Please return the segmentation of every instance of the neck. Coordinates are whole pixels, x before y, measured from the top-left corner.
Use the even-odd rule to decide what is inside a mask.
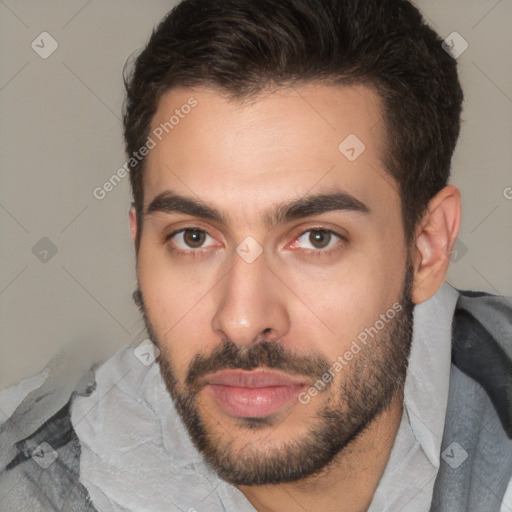
[[[391,453],[401,420],[403,403],[403,385],[388,407],[353,441],[343,449],[322,473],[293,482],[279,484],[255,486],[238,486],[239,489],[258,512],[287,512],[291,510],[321,510],[325,512],[364,512],[368,510]]]

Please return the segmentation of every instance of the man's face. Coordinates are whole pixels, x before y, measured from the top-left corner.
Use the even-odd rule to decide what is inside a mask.
[[[175,89],[164,94],[151,126],[156,144],[148,156],[144,180],[144,217],[138,261],[138,276],[147,330],[162,352],[160,362],[163,378],[194,443],[219,475],[232,483],[249,485],[294,480],[320,471],[387,406],[404,381],[412,330],[412,278],[402,226],[401,205],[395,182],[385,171],[380,160],[384,154],[382,110],[377,94],[365,87],[339,87],[315,84],[275,92],[251,102],[228,101],[214,90]],[[177,113],[181,114],[168,133],[155,130]],[[183,108],[192,96],[198,103],[193,109]]]

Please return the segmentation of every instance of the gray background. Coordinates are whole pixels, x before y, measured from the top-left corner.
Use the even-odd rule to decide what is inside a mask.
[[[121,73],[126,59],[145,44],[153,27],[175,3],[161,0],[53,1],[0,0],[2,66],[0,77],[0,135],[2,170],[0,178],[0,390],[41,371],[62,349],[67,353],[65,371],[70,375],[94,361],[101,361],[121,347],[144,339],[143,325],[131,296],[136,284],[133,249],[127,223],[130,195],[127,177],[101,201],[93,197],[93,190],[109,179],[125,162],[120,121],[123,92]],[[462,229],[447,281],[458,288],[483,290],[512,296],[512,30],[512,0],[421,0],[416,3],[442,37],[458,31],[470,46],[458,59],[466,98],[463,131],[454,160],[452,183],[461,188],[464,210]],[[56,51],[44,60],[31,46],[46,31],[59,43]]]

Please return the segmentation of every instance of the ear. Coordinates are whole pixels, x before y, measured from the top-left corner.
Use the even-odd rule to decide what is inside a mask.
[[[413,303],[418,304],[425,301],[434,295],[443,283],[448,269],[451,253],[459,232],[461,220],[461,199],[459,190],[453,186],[449,185],[442,189],[429,203],[427,212],[422,219],[416,233],[416,237],[412,255],[415,271],[413,294]]]
[[[129,220],[130,228],[132,239],[135,242],[136,237],[137,233],[137,224],[136,211],[134,206],[132,206],[129,211]]]

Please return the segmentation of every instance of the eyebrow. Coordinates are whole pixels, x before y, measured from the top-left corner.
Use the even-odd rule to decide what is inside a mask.
[[[274,206],[270,211],[264,213],[263,218],[265,225],[270,228],[278,224],[333,211],[343,211],[358,212],[364,214],[370,214],[370,208],[348,192],[342,191],[337,191],[330,193],[323,193],[304,197]],[[143,216],[148,216],[157,212],[168,214],[180,213],[213,221],[223,224],[227,224],[227,218],[221,211],[199,200],[184,196],[171,191],[165,191],[154,198],[149,205]]]

